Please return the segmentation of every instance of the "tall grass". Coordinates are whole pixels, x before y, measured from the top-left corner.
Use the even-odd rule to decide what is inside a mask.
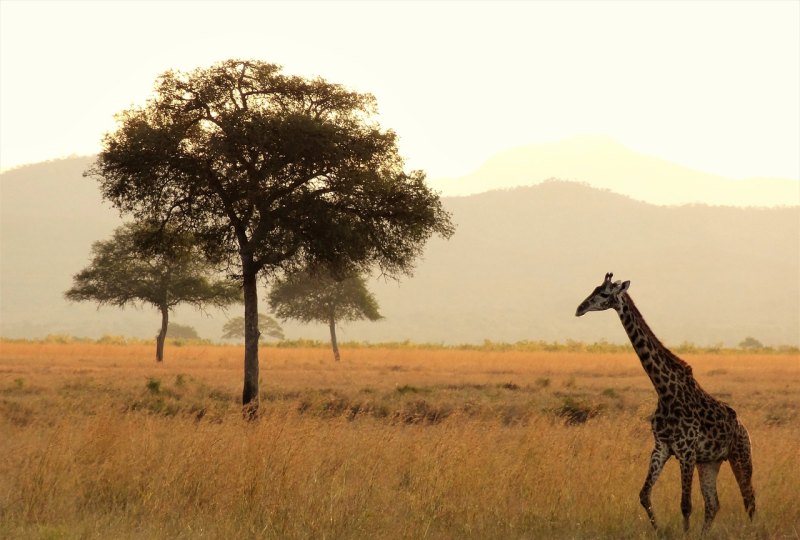
[[[176,349],[163,365],[153,363],[149,344],[3,343],[0,347],[0,538],[653,538],[638,498],[652,444],[647,418],[655,406],[655,394],[632,353],[584,353],[392,348],[352,349],[338,366],[322,348],[265,349],[262,370],[262,412],[258,422],[244,423],[239,411],[241,348],[189,345]],[[796,538],[800,529],[800,511],[797,507],[800,382],[798,355],[699,355],[687,357],[703,387],[734,405],[750,431],[754,446],[758,517],[749,523],[729,467],[724,466],[719,479],[721,509],[709,538]],[[671,460],[655,488],[653,502],[666,538],[682,538],[678,470]],[[692,536],[698,536],[702,518],[702,499],[695,488]]]

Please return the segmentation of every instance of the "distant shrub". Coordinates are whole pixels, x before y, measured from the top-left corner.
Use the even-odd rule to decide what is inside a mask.
[[[675,348],[675,352],[680,354],[695,353],[699,352],[699,348],[693,343],[687,341],[683,341],[682,343]]]
[[[394,414],[394,418],[399,421],[406,424],[438,424],[448,417],[452,412],[452,408],[448,405],[433,405],[424,400],[418,400],[404,404],[402,408]]]
[[[606,388],[600,393],[604,396],[612,398],[617,398],[620,396],[619,395],[615,389],[611,388]]]
[[[167,336],[172,339],[177,340],[199,340],[200,337],[194,327],[170,322],[168,325],[168,329]]]
[[[572,425],[583,424],[599,413],[599,408],[580,403],[569,397],[565,397],[562,406],[555,410],[557,416],[564,418],[567,425]]]
[[[149,392],[153,394],[159,394],[161,391],[161,383],[159,379],[150,377],[146,383],[146,387]]]
[[[317,340],[298,339],[294,340],[284,340],[274,344],[270,344],[269,346],[273,346],[279,348],[319,348],[323,347],[328,348],[330,345]],[[342,346],[346,346],[348,344],[342,344]]]
[[[763,344],[758,340],[752,337],[746,337],[743,341],[739,343],[739,347],[746,350],[759,350],[765,348]]]
[[[51,343],[66,344],[72,343],[77,340],[72,336],[64,334],[48,334],[43,341],[47,343]]]
[[[95,342],[99,344],[114,345],[123,345],[127,344],[127,340],[124,336],[114,335],[104,335]]]
[[[414,386],[408,385],[402,385],[404,386],[399,386],[395,389],[397,393],[401,394],[414,393],[418,393],[422,391],[418,388]]]

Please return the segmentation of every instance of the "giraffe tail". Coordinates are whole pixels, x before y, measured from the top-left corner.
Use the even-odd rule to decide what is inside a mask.
[[[739,421],[738,423],[733,444],[729,457],[729,461],[742,495],[745,508],[751,520],[753,519],[756,507],[755,500],[755,493],[752,484],[752,476],[753,470],[752,461],[751,442],[746,428]]]

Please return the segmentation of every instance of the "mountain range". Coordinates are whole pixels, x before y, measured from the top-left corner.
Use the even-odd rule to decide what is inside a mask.
[[[638,153],[608,138],[593,136],[577,136],[556,142],[519,147],[497,154],[472,173],[463,177],[451,179],[432,179],[432,185],[446,195],[472,195],[495,189],[503,189],[533,185],[554,178],[583,182],[593,187],[610,190],[644,202],[661,205],[702,204],[747,207],[791,206],[800,205],[800,184],[797,180],[773,178],[732,179],[691,169],[659,158]]]
[[[565,340],[625,342],[624,331],[613,312],[574,317],[575,308],[610,270],[619,279],[631,280],[630,293],[657,335],[668,345],[687,341],[702,345],[735,345],[749,335],[768,345],[800,345],[800,206],[790,200],[779,207],[749,208],[703,204],[654,205],[632,192],[618,193],[580,182],[551,180],[534,185],[442,198],[458,229],[450,241],[434,238],[429,242],[413,276],[397,282],[372,279],[370,283],[386,319],[375,323],[350,323],[340,328],[339,340],[434,342],[452,344],[491,341]],[[66,302],[62,296],[74,275],[89,262],[91,242],[107,238],[122,221],[114,209],[102,201],[95,183],[81,175],[93,159],[85,156],[27,166],[0,174],[0,336],[27,339],[56,333],[99,338],[103,334],[154,337],[159,316],[149,308],[120,310]],[[171,320],[194,326],[202,337],[219,340],[226,319],[241,314],[241,306],[222,312],[199,313],[180,307]],[[326,327],[284,323],[287,338],[327,339]],[[506,160],[500,155],[475,174],[475,178],[519,168],[522,157]],[[738,182],[723,180],[715,195],[722,201]],[[675,186],[693,182],[675,172]],[[581,181],[575,170],[566,170],[564,177]],[[511,180],[498,173],[496,188]],[[505,157],[523,155],[514,150]]]

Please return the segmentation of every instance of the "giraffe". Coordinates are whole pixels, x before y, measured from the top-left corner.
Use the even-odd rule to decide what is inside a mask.
[[[680,463],[682,492],[681,503],[684,530],[688,532],[691,509],[691,492],[694,470],[698,470],[705,511],[703,530],[707,531],[719,509],[716,481],[722,461],[729,461],[744,500],[745,509],[752,520],[755,510],[755,497],[752,482],[751,444],[748,433],[731,407],[713,397],[700,387],[692,373],[692,368],[663,345],[649,327],[627,293],[631,281],[612,281],[613,273],[607,273],[603,282],[577,307],[576,316],[581,316],[587,312],[613,309],[617,312],[644,369],[654,386],[658,396],[658,404],[651,421],[655,441],[646,478],[639,497],[652,526],[657,529],[650,498],[652,489],[667,460],[674,455]]]

